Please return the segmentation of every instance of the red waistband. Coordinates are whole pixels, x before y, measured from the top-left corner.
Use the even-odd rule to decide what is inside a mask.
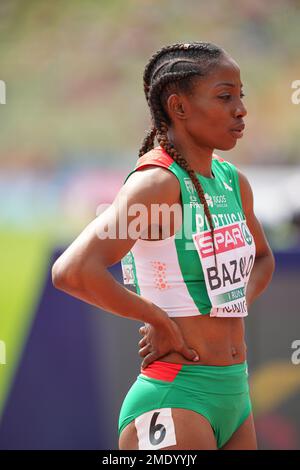
[[[178,364],[169,362],[159,361],[154,361],[148,366],[144,369],[141,368],[141,374],[147,376],[147,377],[170,382],[174,381],[174,380],[182,368],[182,364]]]

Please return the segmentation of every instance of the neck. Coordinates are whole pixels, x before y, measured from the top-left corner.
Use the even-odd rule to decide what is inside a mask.
[[[214,176],[211,169],[212,165],[212,159],[213,149],[206,147],[201,147],[193,142],[182,138],[178,135],[174,133],[173,129],[169,128],[168,132],[168,136],[169,140],[188,163],[191,168],[196,172],[207,178],[213,178]]]

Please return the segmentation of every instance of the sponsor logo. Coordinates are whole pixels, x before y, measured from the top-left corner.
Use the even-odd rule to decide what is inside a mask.
[[[218,207],[227,207],[227,202],[226,197],[224,194],[220,195],[215,195],[211,196],[210,194],[206,193],[204,195],[209,208],[210,207],[214,208],[214,205]],[[184,178],[185,185],[190,197],[190,206],[197,206],[198,207],[200,205],[198,201],[196,188],[195,187],[192,181],[188,178]]]
[[[121,261],[121,265],[123,274],[123,278],[124,284],[130,284],[134,285],[135,283],[134,271],[133,266],[133,258],[131,252],[129,252]]]
[[[240,227],[238,223],[237,223],[230,226],[226,226],[218,228],[214,230],[214,237],[216,250],[216,254],[221,253],[237,248],[245,246],[244,238]],[[213,244],[211,235],[212,234],[208,231],[196,234],[195,233],[196,242],[197,240],[201,255],[204,258],[213,255]]]
[[[193,183],[190,178],[184,178],[185,185],[187,190],[189,193],[190,197],[190,201],[193,202],[197,202],[197,198],[196,193],[197,195],[196,189]]]
[[[252,241],[252,237],[247,226],[245,225],[247,224],[242,223],[241,225],[243,234],[246,242],[247,242],[248,245],[251,245]]]
[[[209,208],[210,206],[213,207],[213,201],[211,196],[207,193],[205,193],[205,196],[204,194],[207,203],[208,205]]]
[[[190,201],[189,206],[192,207],[197,208],[201,208],[202,204],[198,202],[192,201]]]
[[[123,273],[123,280],[125,284],[134,284],[134,278],[133,269],[132,265],[124,265],[123,263],[122,267]]]
[[[209,207],[215,207],[213,206],[220,207],[227,207],[227,202],[226,197],[224,194],[220,195],[211,195],[207,193],[205,193],[205,198]]]
[[[227,202],[226,197],[223,193],[223,195],[215,195],[213,196],[213,200],[214,204],[218,207],[227,207]]]

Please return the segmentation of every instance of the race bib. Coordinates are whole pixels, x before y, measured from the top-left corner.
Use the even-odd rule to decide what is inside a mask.
[[[248,315],[246,300],[246,288],[255,259],[255,245],[253,237],[249,230],[245,221],[240,221],[214,229],[214,235],[217,263],[217,268],[215,264],[212,236],[210,230],[193,234],[193,240],[197,250],[202,266],[208,295],[212,305],[210,316],[227,317],[243,317]]]

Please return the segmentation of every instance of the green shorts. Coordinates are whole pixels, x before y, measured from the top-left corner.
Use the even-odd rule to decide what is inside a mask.
[[[249,391],[247,362],[225,366],[213,366],[192,364],[188,365],[159,361],[154,361],[147,368],[142,370],[128,392],[122,404],[119,417],[119,435],[127,424],[149,411],[170,408],[182,408],[192,410],[202,415],[208,419],[214,432],[218,449],[223,446],[237,429],[250,414],[252,409]]]

